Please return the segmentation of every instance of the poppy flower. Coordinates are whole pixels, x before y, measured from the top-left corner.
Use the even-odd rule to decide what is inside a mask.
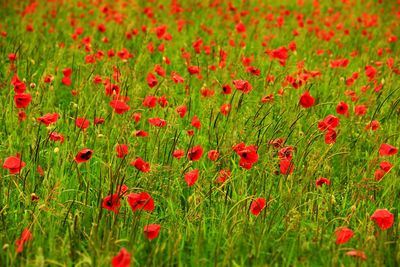
[[[56,123],[59,117],[59,114],[55,113],[49,113],[45,115],[36,120],[48,126],[51,124],[52,124]]]
[[[219,152],[216,150],[210,150],[208,153],[207,157],[208,155],[208,157],[211,161],[215,161],[217,160],[219,156]]]
[[[375,131],[379,129],[380,128],[380,124],[379,121],[375,120],[372,121],[366,125],[366,130],[370,130]]]
[[[102,207],[109,210],[113,211],[115,213],[119,213],[120,205],[121,207],[120,198],[118,194],[113,194],[104,198],[102,202]]]
[[[196,146],[192,148],[188,151],[187,156],[189,160],[196,161],[200,159],[202,155],[203,151],[202,147],[199,145]]]
[[[320,179],[317,179],[316,183],[316,187],[317,187],[321,186],[325,184],[326,185],[330,185],[330,180],[326,178],[322,177],[318,178]]]
[[[138,123],[140,121],[141,117],[141,113],[139,112],[135,112],[132,116],[133,120],[134,118],[135,123]]]
[[[227,116],[229,113],[231,109],[231,105],[229,104],[223,104],[222,106],[221,104],[220,110],[221,114],[224,114],[222,115]]]
[[[185,154],[184,150],[178,150],[180,149],[176,150],[173,152],[173,157],[177,159],[178,159],[182,158]]]
[[[193,127],[196,127],[194,128],[200,129],[201,127],[201,122],[198,118],[197,116],[193,116],[191,123]]]
[[[199,176],[199,171],[198,169],[194,169],[194,170],[187,172],[184,176],[184,178],[186,182],[189,187],[194,185],[196,182]]]
[[[75,123],[76,127],[77,127],[84,130],[85,129],[89,127],[90,123],[89,121],[84,118],[79,117],[79,118],[76,119]]]
[[[215,181],[215,182],[220,183],[224,183],[231,175],[231,171],[229,170],[221,170],[218,177]]]
[[[142,104],[144,107],[153,108],[156,106],[157,102],[157,97],[153,96],[146,96],[143,101]]]
[[[367,65],[365,68],[365,75],[370,79],[368,80],[373,80],[375,77],[377,72],[375,68],[373,66]]]
[[[386,173],[388,173],[391,169],[393,166],[390,162],[384,161],[382,161],[379,166],[380,166],[380,169],[384,171]]]
[[[241,91],[245,94],[249,93],[252,89],[252,86],[248,81],[244,80],[234,80],[233,83],[236,89]]]
[[[336,239],[336,243],[337,245],[341,244],[345,244],[346,243],[353,237],[354,233],[352,230],[346,227],[341,227],[335,231]]]
[[[359,250],[351,250],[347,252],[346,251],[346,255],[354,257],[358,257],[362,259],[362,260],[366,260],[366,256],[364,252]]]
[[[72,82],[70,77],[66,76],[64,76],[61,81],[62,81],[62,83],[66,86],[71,86]]]
[[[253,215],[258,216],[262,210],[266,207],[266,199],[264,198],[257,198],[251,203],[250,210]]]
[[[356,116],[362,116],[366,114],[367,112],[367,107],[364,105],[357,105],[356,107],[355,105],[354,112]]]
[[[18,111],[18,120],[21,122],[25,120],[26,120],[26,113],[24,111],[20,111],[19,113]]]
[[[94,125],[97,125],[102,124],[106,121],[104,120],[106,119],[98,117],[94,119]]]
[[[145,137],[149,135],[149,133],[143,130],[136,130],[134,133],[135,136],[138,137]]]
[[[384,176],[386,174],[385,171],[384,171],[380,169],[379,169],[375,171],[374,176],[376,181],[380,181]]]
[[[328,129],[328,130],[325,135],[325,144],[332,144],[336,142],[336,139],[337,135],[336,131],[332,129]]]
[[[165,127],[167,123],[166,120],[165,120],[158,118],[149,118],[148,121],[151,125],[158,127]]]
[[[180,118],[183,118],[185,115],[187,111],[187,107],[183,105],[182,106],[178,106],[176,109],[176,112],[179,114]]]
[[[117,114],[122,114],[130,110],[130,107],[125,102],[117,100],[112,100],[110,103],[110,105],[114,110]]]
[[[137,210],[141,210],[152,211],[155,209],[154,201],[150,195],[146,192],[142,192],[140,193],[132,193],[127,196],[127,201],[129,204],[133,212]]]
[[[389,144],[384,143],[384,144],[381,145],[379,151],[380,156],[391,156],[397,154],[398,150],[397,148]]]
[[[348,111],[349,107],[347,103],[344,102],[340,102],[336,107],[336,112],[341,115],[345,115],[347,114],[348,116]]]
[[[118,158],[122,158],[126,156],[128,153],[128,146],[125,144],[118,144],[116,147],[117,156]]]
[[[173,82],[177,84],[178,83],[184,83],[184,79],[177,73],[176,72],[172,72],[171,75],[173,81],[175,81]]]
[[[85,148],[78,152],[78,153],[75,158],[76,163],[83,163],[88,161],[92,156],[93,150],[87,149],[89,148]]]
[[[318,127],[320,131],[324,131],[328,129],[333,129],[335,128],[339,125],[340,121],[341,120],[333,115],[328,115],[324,120],[320,121],[319,120]]]
[[[247,166],[251,166],[250,167],[257,162],[259,158],[256,147],[252,145],[248,145],[250,146],[241,146],[237,148],[236,149],[237,154],[240,156],[240,166],[244,167],[248,170]]]
[[[26,89],[26,84],[23,82],[19,80],[15,80],[17,81],[13,82],[14,88],[15,93],[20,94],[24,93]]]
[[[144,226],[144,234],[148,240],[152,240],[158,237],[161,227],[159,224],[151,224]]]
[[[301,96],[299,102],[301,106],[305,108],[309,108],[315,104],[315,99],[310,95],[308,91],[305,91]]]
[[[21,169],[25,166],[26,166],[26,163],[21,160],[20,161],[19,155],[15,156],[11,156],[5,159],[3,166],[4,169],[8,169],[10,174],[15,174],[19,173]]]
[[[164,69],[158,64],[156,64],[154,68],[154,70],[157,74],[158,75],[164,77],[165,77],[166,73]]]
[[[64,136],[61,134],[55,132],[51,132],[50,136],[49,134],[49,139],[53,141],[61,141],[59,142],[64,143]]]
[[[18,93],[14,95],[14,100],[16,108],[25,108],[29,105],[32,100],[32,96],[30,94],[22,93]]]
[[[232,90],[230,85],[228,84],[224,85],[222,87],[222,93],[226,95],[227,95],[231,94]]]
[[[21,253],[23,250],[25,243],[32,240],[33,238],[33,237],[29,229],[27,228],[25,228],[22,233],[20,237],[20,239],[16,240],[16,253]]]
[[[279,159],[284,160],[282,159],[291,160],[293,157],[293,148],[292,146],[282,147],[278,152],[278,155]]]
[[[287,175],[292,173],[294,169],[294,167],[293,163],[289,160],[281,160],[279,164],[280,168],[281,175],[282,174]]]
[[[120,252],[115,256],[113,257],[111,263],[112,263],[112,267],[130,267],[131,261],[131,255],[125,248],[121,248]]]
[[[391,228],[394,222],[394,215],[391,213],[386,209],[377,209],[370,218],[372,220],[376,223],[381,230],[385,230]]]
[[[144,161],[142,158],[138,157],[137,158],[129,164],[132,166],[133,166],[138,170],[146,173],[150,171],[150,165],[149,163]]]
[[[166,96],[163,96],[159,97],[157,101],[162,108],[163,108],[167,107],[168,103]]]

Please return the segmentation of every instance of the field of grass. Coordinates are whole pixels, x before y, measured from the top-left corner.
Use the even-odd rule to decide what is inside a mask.
[[[0,1],[0,266],[400,266],[400,156],[400,0],[306,0],[280,1],[246,0],[239,1],[151,0],[32,0],[30,1]]]

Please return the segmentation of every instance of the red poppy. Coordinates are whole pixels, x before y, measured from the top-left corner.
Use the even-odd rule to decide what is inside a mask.
[[[345,244],[346,243],[352,238],[354,234],[352,230],[346,227],[340,227],[342,228],[338,228],[335,232],[336,238],[336,243],[337,245],[341,244]]]
[[[231,94],[232,90],[230,85],[228,84],[224,85],[222,87],[222,93],[226,95],[227,95]]]
[[[146,96],[143,101],[142,104],[144,107],[153,108],[156,106],[157,102],[157,97],[153,96]]]
[[[82,163],[87,162],[92,156],[93,152],[94,151],[87,148],[83,148],[80,152],[79,151],[75,158],[76,163]]]
[[[22,233],[20,237],[20,239],[16,240],[16,253],[21,253],[23,250],[25,243],[32,240],[33,238],[33,237],[29,229],[27,228],[25,228]]]
[[[322,177],[318,178],[320,179],[317,179],[316,183],[316,187],[317,187],[321,186],[325,184],[326,185],[330,185],[330,180],[326,178]]]
[[[61,141],[59,142],[64,143],[64,136],[61,134],[55,132],[51,132],[50,136],[49,137],[50,140],[55,141]]]
[[[136,130],[134,134],[136,137],[145,137],[149,135],[149,133],[143,130]]]
[[[255,146],[251,145],[247,146],[243,143],[241,143],[234,147],[234,149],[240,157],[240,160],[239,165],[244,168],[247,169],[251,169],[253,164],[254,164],[258,161],[259,157],[257,153],[257,149]]]
[[[147,83],[151,89],[152,88],[155,87],[158,83],[157,79],[155,75],[153,73],[149,72],[146,78],[147,79]]]
[[[244,80],[234,80],[233,83],[236,89],[241,91],[245,94],[249,93],[252,89],[252,86],[248,81]]]
[[[279,164],[280,166],[280,170],[281,174],[287,175],[292,173],[294,169],[294,166],[292,162],[288,160],[281,160]]]
[[[355,105],[354,111],[356,116],[362,116],[366,114],[367,112],[367,107],[364,105],[357,105],[356,107]]]
[[[89,121],[84,118],[78,117],[80,118],[77,118],[75,123],[76,127],[77,127],[84,130],[85,129],[89,127],[90,123]]]
[[[388,173],[391,169],[393,166],[390,162],[384,161],[383,160],[380,164],[380,169],[384,171],[386,173]]]
[[[184,178],[186,182],[189,187],[194,185],[196,182],[199,176],[199,171],[198,169],[194,169],[194,170],[187,172],[184,176]]]
[[[165,77],[166,73],[164,69],[158,64],[156,64],[154,68],[154,70],[157,74],[158,75],[164,77]]]
[[[173,157],[177,158],[178,159],[182,158],[185,154],[184,150],[178,150],[180,149],[176,150],[173,152]]]
[[[25,120],[26,120],[26,113],[24,111],[20,111],[19,113],[18,111],[18,120],[21,122]]]
[[[113,194],[104,198],[102,202],[102,207],[109,210],[113,211],[115,213],[119,213],[120,206],[121,206],[119,194]]]
[[[301,95],[300,100],[300,105],[305,108],[309,108],[315,104],[315,99],[310,95],[308,91],[306,91]]]
[[[167,107],[168,103],[166,96],[163,96],[159,97],[157,101],[162,108],[163,108]]]
[[[199,74],[200,72],[200,67],[196,66],[189,66],[187,69],[190,75]]]
[[[375,171],[374,176],[376,181],[380,181],[384,176],[386,174],[385,171],[384,171],[380,169],[379,169]]]
[[[341,120],[333,115],[328,115],[324,120],[320,121],[319,120],[318,126],[319,130],[324,131],[328,129],[333,129],[335,128],[339,125],[340,121]]]
[[[332,129],[328,129],[328,130],[325,135],[325,143],[328,144],[332,144],[336,142],[336,139],[337,135],[336,131]]]
[[[380,123],[378,122],[380,121],[375,120],[371,121],[371,122],[367,124],[366,129],[366,130],[370,130],[375,131],[379,129],[380,127]]]
[[[142,158],[138,157],[137,158],[129,164],[132,166],[133,166],[138,170],[146,173],[150,171],[150,165],[149,163],[144,161]]]
[[[266,207],[266,199],[264,198],[257,198],[251,203],[250,210],[253,215],[258,216],[262,210]]]
[[[132,116],[136,124],[137,123],[140,121],[141,117],[141,113],[139,112],[135,112]]]
[[[196,161],[200,159],[202,155],[203,151],[202,147],[199,145],[196,146],[190,149],[189,150],[187,154],[188,159],[194,161]]]
[[[127,200],[133,212],[137,211],[135,210],[140,210],[153,211],[155,208],[154,200],[152,198],[147,192],[142,192],[140,193],[132,193],[127,196]]]
[[[178,74],[176,72],[172,72],[171,75],[172,79],[174,82],[175,83],[184,83],[184,79]]]
[[[144,233],[147,239],[152,240],[156,238],[159,234],[161,227],[159,224],[150,224],[145,226],[144,227]]]
[[[97,117],[99,118],[95,118],[94,121],[94,125],[97,125],[102,124],[106,121],[105,120],[104,118]]]
[[[148,121],[151,125],[159,127],[165,127],[167,123],[166,120],[165,120],[158,118],[149,118]]]
[[[185,115],[187,111],[187,107],[183,105],[182,106],[178,106],[176,109],[176,111],[179,115],[182,119]]]
[[[193,127],[194,127],[198,129],[202,128],[201,127],[201,123],[197,116],[193,116],[191,123]]]
[[[389,144],[384,143],[384,144],[381,145],[379,151],[380,156],[391,156],[397,154],[398,150],[397,148]]]
[[[340,102],[336,107],[336,112],[341,115],[348,115],[348,108],[349,110],[348,104],[344,102]]]
[[[117,100],[113,100],[110,102],[110,106],[114,109],[117,114],[122,114],[130,110],[130,107],[125,102]]]
[[[227,116],[229,113],[231,109],[231,105],[229,104],[223,104],[222,106],[221,104],[220,110],[221,114],[224,114],[222,115]]]
[[[207,157],[208,155],[208,157],[211,161],[215,161],[217,160],[219,156],[219,152],[216,150],[210,150],[208,153]]]
[[[122,158],[126,156],[128,153],[128,146],[125,144],[118,144],[116,147],[117,156],[118,158]]]
[[[65,75],[62,79],[62,83],[67,86],[71,86],[72,82],[70,77],[66,76]]]
[[[52,124],[56,123],[59,117],[59,114],[55,113],[49,113],[45,115],[36,120],[48,126],[51,124]]]
[[[25,166],[26,166],[26,163],[21,160],[20,159],[18,153],[17,156],[11,156],[5,159],[3,166],[4,169],[8,169],[10,174],[15,174],[19,173],[21,169]]]
[[[372,66],[367,65],[365,68],[365,75],[370,79],[368,80],[373,80],[375,77],[377,72],[375,68]]]
[[[278,156],[280,160],[286,159],[287,160],[291,160],[293,157],[293,148],[292,146],[289,146],[281,148],[278,152]]]
[[[29,105],[32,100],[32,96],[29,94],[22,93],[18,93],[14,95],[14,100],[16,108],[25,108]]]
[[[215,182],[220,183],[224,183],[231,175],[231,171],[229,170],[221,170],[219,173],[219,175]]]
[[[377,209],[370,218],[372,220],[376,223],[381,230],[385,230],[391,228],[394,222],[394,215],[391,213],[386,209]]]
[[[362,259],[362,260],[366,260],[366,256],[364,252],[359,250],[351,250],[347,252],[346,251],[346,255],[354,257],[358,257]]]
[[[112,259],[111,264],[112,262],[112,267],[130,267],[131,261],[131,255],[125,248],[121,248],[120,252],[114,257]]]

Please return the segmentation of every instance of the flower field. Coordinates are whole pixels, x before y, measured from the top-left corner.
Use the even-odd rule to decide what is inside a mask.
[[[0,3],[0,218],[0,266],[386,266],[400,266],[400,152],[400,0],[285,0],[281,1],[243,0],[113,0],[20,0]]]

